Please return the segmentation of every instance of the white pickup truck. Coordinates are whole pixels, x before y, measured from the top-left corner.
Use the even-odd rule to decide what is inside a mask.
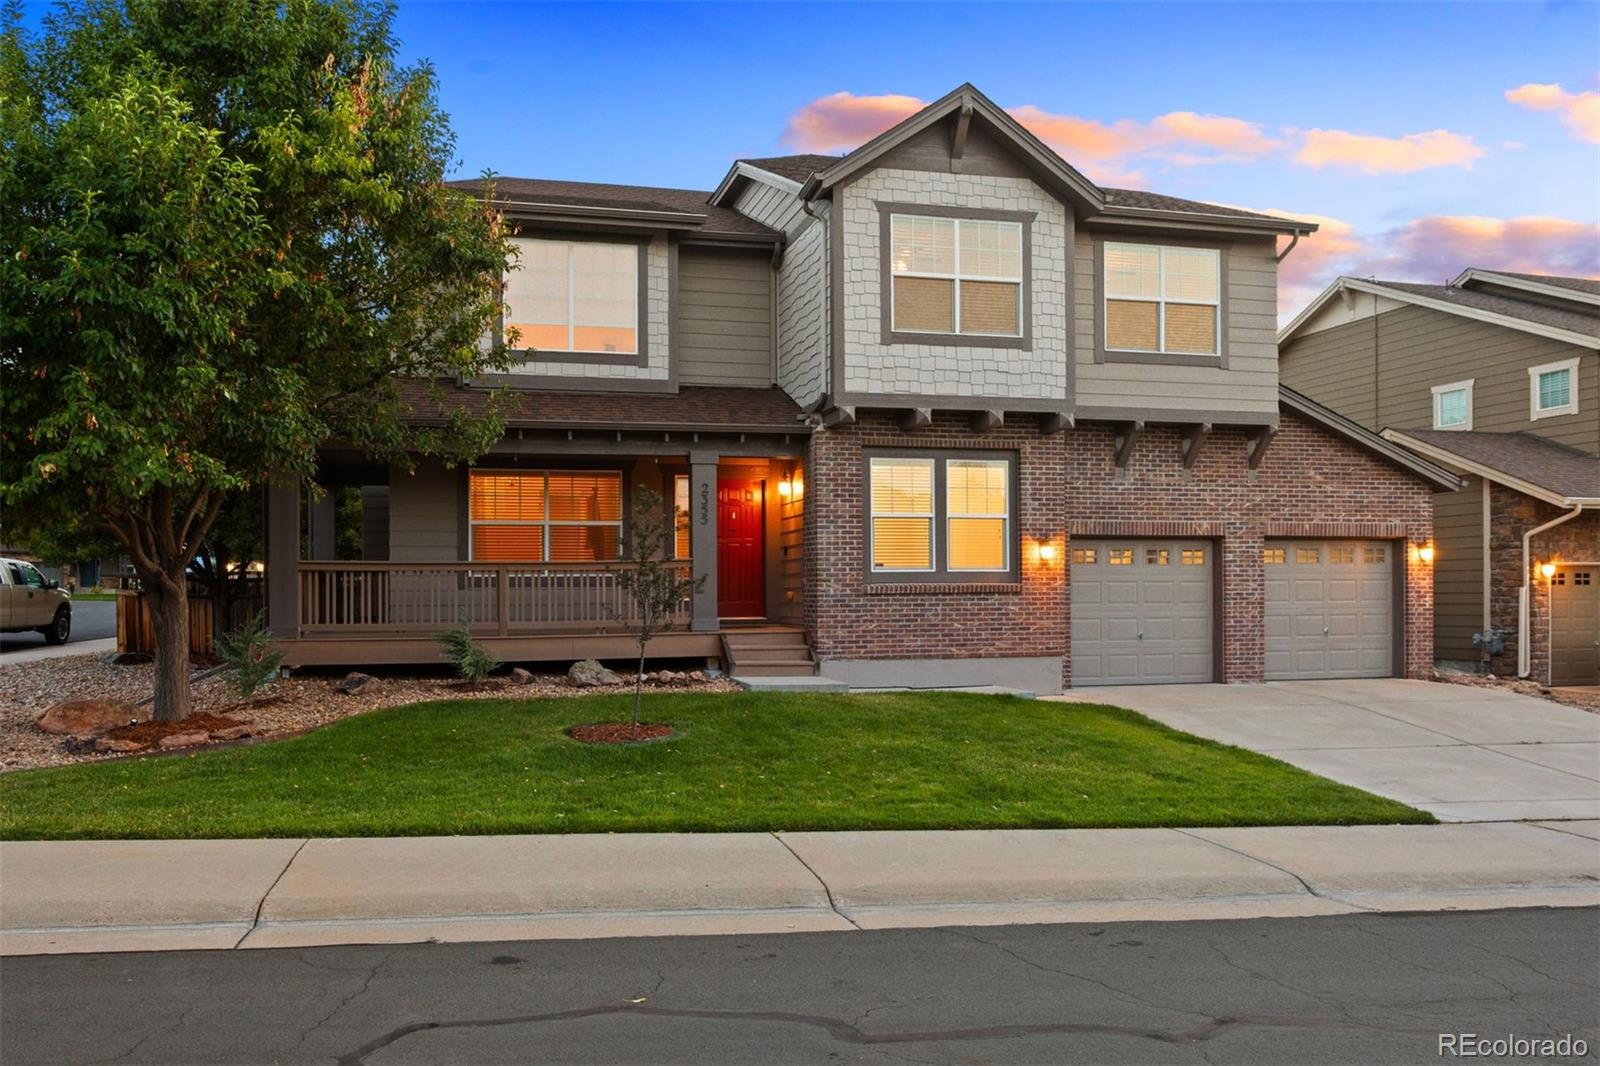
[[[71,630],[71,607],[70,594],[55,583],[45,578],[35,566],[23,560],[0,557],[0,632],[38,631],[44,635],[47,644],[62,645],[68,640]]]

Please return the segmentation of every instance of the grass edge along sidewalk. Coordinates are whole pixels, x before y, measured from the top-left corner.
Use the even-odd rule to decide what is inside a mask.
[[[626,718],[628,698],[435,701],[354,716],[294,739],[224,750],[9,773],[0,777],[0,839],[388,836],[594,832],[704,832],[902,829],[1101,828],[1428,823],[1431,815],[1248,751],[1182,733],[1124,709],[962,693],[843,695],[741,693],[656,695],[647,699],[645,719],[673,723],[678,735],[664,742],[630,747],[580,745],[563,732],[572,724]]]

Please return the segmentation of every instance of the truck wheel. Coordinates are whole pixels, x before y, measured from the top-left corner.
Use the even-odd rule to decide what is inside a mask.
[[[51,625],[41,630],[48,645],[60,645],[66,643],[70,635],[71,629],[70,609],[63,605],[56,613]]]

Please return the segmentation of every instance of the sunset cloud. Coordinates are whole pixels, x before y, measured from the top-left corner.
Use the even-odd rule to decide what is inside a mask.
[[[1600,143],[1600,93],[1589,91],[1574,93],[1566,90],[1559,84],[1528,83],[1504,92],[1508,101],[1533,111],[1556,112],[1573,137],[1593,143]]]
[[[1237,117],[1182,110],[1168,112],[1144,122],[1126,118],[1109,121],[1051,112],[1030,103],[1008,109],[1010,114],[1064,158],[1104,185],[1142,185],[1141,165],[1194,166],[1278,158],[1310,167],[1345,166],[1367,173],[1406,173],[1441,166],[1466,166],[1485,153],[1470,137],[1442,130],[1391,137],[1321,129],[1268,131],[1262,124]],[[840,91],[805,104],[790,116],[781,142],[800,151],[831,152],[853,149],[921,109],[926,103],[916,97],[894,94],[860,96]]]
[[[1425,216],[1383,235],[1383,254],[1371,261],[1371,271],[1382,277],[1438,283],[1470,265],[1509,271],[1588,277],[1600,276],[1600,225],[1552,216],[1521,216],[1505,219],[1480,216]]]
[[[1386,173],[1407,173],[1444,166],[1468,166],[1486,153],[1470,137],[1443,130],[1409,134],[1394,138],[1336,130],[1310,129],[1301,134],[1301,147],[1294,157],[1295,161],[1311,167],[1339,166],[1353,168],[1369,174]]]
[[[1351,224],[1341,219],[1305,212],[1284,211],[1264,208],[1263,213],[1315,223],[1319,228],[1316,232],[1301,238],[1280,265],[1278,280],[1278,309],[1281,317],[1287,319],[1357,260],[1366,248]],[[1279,253],[1289,246],[1291,237],[1279,237]]]

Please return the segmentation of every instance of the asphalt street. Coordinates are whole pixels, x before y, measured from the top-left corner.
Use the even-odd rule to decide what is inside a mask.
[[[1053,925],[807,934],[10,957],[0,967],[0,1056],[17,1063],[615,1063],[1439,1063],[1439,1034],[1583,1038],[1593,1059],[1600,1035],[1600,911],[1556,909],[1196,922]]]
[[[116,636],[116,604],[112,601],[74,601],[72,608],[72,629],[67,645],[86,641]],[[31,632],[0,634],[0,655],[10,652],[45,647],[45,642],[42,634]]]

